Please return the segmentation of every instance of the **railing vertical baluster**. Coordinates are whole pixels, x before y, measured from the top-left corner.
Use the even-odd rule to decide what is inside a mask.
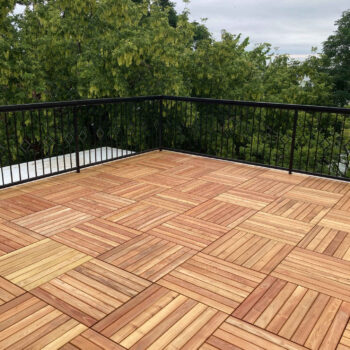
[[[78,109],[74,108],[73,113],[74,123],[73,121],[74,127],[75,144],[76,162],[76,169],[77,173],[80,173],[80,168],[79,149],[79,142],[78,129],[77,114],[77,110]]]
[[[159,103],[159,125],[158,129],[159,142],[158,147],[159,145],[159,151],[162,151],[163,146],[162,142],[163,143],[162,137],[163,131],[163,98],[160,98]]]
[[[293,130],[291,146],[290,159],[289,170],[289,174],[292,174],[294,162],[295,140],[296,142],[296,133],[298,118],[298,110],[295,110],[293,124]]]

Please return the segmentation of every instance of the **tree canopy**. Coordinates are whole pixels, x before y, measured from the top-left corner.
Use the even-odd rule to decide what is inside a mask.
[[[323,56],[325,68],[332,78],[334,82],[334,99],[336,104],[343,106],[350,102],[350,10],[344,12],[341,18],[336,22],[337,28],[336,32],[325,41],[323,47]]]
[[[1,3],[0,52],[0,104],[121,96],[167,94],[262,101],[315,104],[333,104],[331,76],[344,76],[345,65],[341,64],[339,70],[320,70],[320,60],[312,56],[301,62],[284,55],[276,55],[269,44],[263,43],[250,49],[249,39],[223,31],[221,40],[214,40],[204,23],[190,22],[188,12],[176,13],[174,5],[170,0],[50,0],[18,1],[8,0]],[[344,22],[339,20],[339,33],[350,33],[345,15]],[[25,12],[15,16],[12,11],[17,3],[25,5]],[[325,46],[325,52],[331,57],[332,46],[331,42]],[[340,52],[333,60],[332,66],[345,54]],[[334,79],[337,91],[342,87],[339,81]]]

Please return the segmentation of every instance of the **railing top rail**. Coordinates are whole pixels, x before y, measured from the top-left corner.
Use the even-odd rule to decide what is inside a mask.
[[[57,108],[70,107],[87,106],[92,105],[99,105],[116,103],[121,102],[135,102],[151,100],[157,100],[163,98],[160,96],[141,96],[139,97],[112,98],[92,99],[83,100],[61,101],[54,102],[36,103],[29,104],[9,105],[4,105],[0,106],[0,112],[21,111],[25,111],[39,109]]]
[[[108,104],[124,102],[135,102],[151,100],[166,100],[203,103],[216,104],[224,104],[251,107],[256,107],[275,108],[289,110],[297,110],[315,112],[325,112],[343,114],[350,114],[350,108],[343,108],[323,106],[309,105],[286,104],[280,103],[260,102],[232,100],[205,98],[188,97],[166,96],[141,96],[139,97],[111,98],[95,99],[51,102],[27,104],[15,105],[6,105],[0,106],[0,112],[25,111],[39,109],[74,107],[94,105]]]
[[[216,104],[228,104],[240,106],[255,107],[277,108],[282,109],[290,110],[294,110],[326,112],[344,114],[350,114],[350,108],[343,108],[323,106],[309,105],[285,104],[281,103],[261,102],[246,101],[232,100],[218,99],[206,98],[184,97],[166,96],[162,96],[163,99],[168,100],[190,102],[194,102]]]

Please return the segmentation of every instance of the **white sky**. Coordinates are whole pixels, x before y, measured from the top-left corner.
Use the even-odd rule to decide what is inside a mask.
[[[271,43],[273,48],[278,47],[278,53],[287,53],[297,57],[303,57],[311,53],[311,47],[316,46],[320,51],[323,43],[335,30],[334,22],[341,17],[343,11],[350,9],[350,0],[344,0],[192,0],[190,4],[185,4],[180,0],[175,0],[177,10],[181,12],[186,6],[190,11],[192,20],[200,21],[201,18],[208,18],[206,24],[216,39],[220,39],[222,28],[234,34],[242,33],[243,37],[249,36],[252,44],[266,42]]]

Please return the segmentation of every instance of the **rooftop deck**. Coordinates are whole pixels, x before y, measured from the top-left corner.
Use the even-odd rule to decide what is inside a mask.
[[[0,349],[164,349],[293,349],[350,349],[350,184],[342,182],[251,166],[176,153],[158,151],[82,170],[81,174],[70,173],[0,191]]]

